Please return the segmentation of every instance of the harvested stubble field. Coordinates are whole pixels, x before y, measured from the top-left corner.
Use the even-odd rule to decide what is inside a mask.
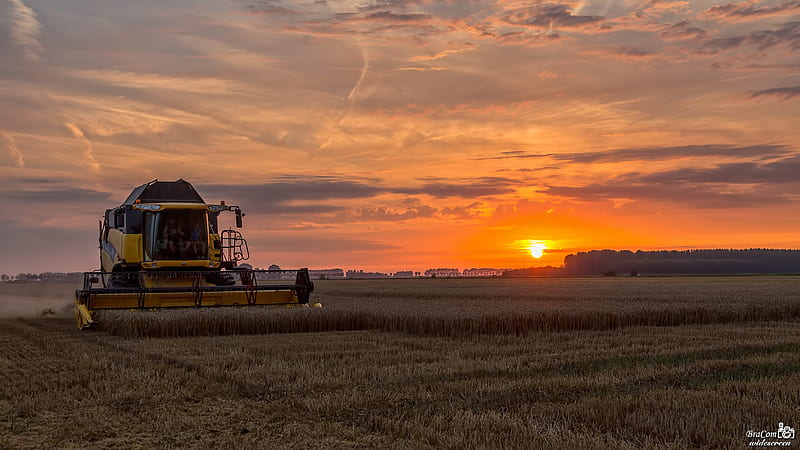
[[[779,421],[797,428],[800,423],[800,277],[728,277],[714,278],[320,281],[314,299],[325,304],[323,310],[259,310],[261,324],[239,331],[268,334],[185,337],[130,337],[167,335],[182,320],[174,314],[132,313],[139,326],[134,330],[116,315],[108,314],[104,332],[77,332],[68,318],[0,319],[0,376],[5,384],[0,394],[0,447],[19,448],[63,447],[398,448],[746,448],[746,430],[775,430]],[[207,313],[227,319],[197,327],[197,334],[229,334],[235,329],[207,330],[232,319],[226,309]],[[36,296],[36,287],[6,287],[3,296]],[[686,315],[684,321],[645,322],[646,316]],[[523,324],[503,329],[501,319],[528,318]],[[591,316],[606,317],[604,326],[591,326]],[[351,331],[298,332],[319,329]],[[451,323],[446,333],[434,330]]]

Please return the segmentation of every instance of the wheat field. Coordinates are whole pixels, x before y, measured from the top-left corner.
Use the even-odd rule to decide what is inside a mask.
[[[774,430],[779,420],[795,427],[800,423],[800,322],[797,317],[798,277],[735,277],[719,278],[508,280],[422,280],[332,281],[320,283],[314,299],[326,304],[322,310],[266,310],[258,323],[269,323],[240,336],[225,328],[194,337],[154,337],[182,321],[175,310],[154,318],[138,312],[132,317],[147,323],[134,332],[110,314],[102,332],[77,332],[68,318],[30,317],[0,319],[0,375],[5,382],[0,394],[0,448],[171,448],[175,447],[232,448],[746,448],[746,430]],[[660,311],[683,311],[706,319],[640,324],[648,314]],[[498,319],[516,316],[540,319],[536,326],[504,326]],[[599,327],[585,321],[594,314],[610,322]],[[211,317],[247,311],[210,310]],[[571,325],[545,327],[538,324],[561,322]],[[450,323],[446,332],[430,331]]]

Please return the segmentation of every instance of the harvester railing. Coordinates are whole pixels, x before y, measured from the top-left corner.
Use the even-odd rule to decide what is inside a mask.
[[[221,248],[223,261],[230,262],[234,264],[240,261],[248,260],[250,255],[247,243],[240,232],[230,229],[222,230],[221,237]]]

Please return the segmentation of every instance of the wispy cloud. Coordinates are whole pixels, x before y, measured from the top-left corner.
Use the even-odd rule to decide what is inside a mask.
[[[36,13],[29,7],[20,0],[7,0],[10,7],[10,14],[9,16],[11,29],[10,34],[12,44],[20,50],[25,58],[31,60],[39,60],[40,54],[44,49],[39,40],[41,29]]]
[[[706,30],[698,27],[692,26],[688,20],[684,20],[667,27],[662,30],[658,35],[661,39],[670,40],[691,39],[695,39],[695,40],[704,38],[709,34]]]
[[[769,144],[746,146],[709,144],[705,145],[690,145],[670,147],[653,147],[616,149],[596,152],[564,153],[529,153],[521,151],[512,151],[504,152],[499,156],[478,158],[482,160],[523,159],[533,158],[537,159],[550,158],[560,161],[589,164],[594,163],[614,163],[636,161],[648,161],[671,160],[685,158],[717,157],[738,158],[769,158],[787,155],[792,153],[792,148],[786,145],[776,144]]]
[[[534,6],[521,8],[512,11],[507,15],[505,19],[509,24],[551,29],[560,28],[573,28],[580,27],[596,23],[604,20],[604,16],[592,15],[575,15],[569,5],[560,3],[542,3]]]
[[[16,166],[21,168],[25,166],[24,158],[22,153],[17,146],[11,134],[4,130],[0,130],[0,134],[3,136],[7,150],[8,150],[13,162]]]
[[[471,43],[466,43],[463,48],[447,49],[433,54],[416,56],[410,59],[415,62],[424,61],[431,61],[440,59],[445,57],[451,54],[472,50],[475,48],[475,45]]]
[[[359,77],[347,97],[351,102],[354,101],[360,87],[364,81],[366,77],[369,70],[369,54],[367,46],[363,44],[359,44],[361,51],[363,63],[360,72]]]
[[[709,40],[705,42],[706,53],[712,54],[747,46],[752,46],[759,50],[764,50],[775,47],[785,46],[792,50],[796,50],[800,49],[800,22],[788,22],[773,30],[760,30],[748,34],[723,38],[718,38]]]
[[[720,19],[724,19],[728,21],[745,21],[756,20],[764,17],[794,14],[800,7],[800,1],[796,0],[786,1],[780,4],[773,6],[764,6],[760,0],[750,0],[742,2],[720,5],[712,7],[705,11],[703,15],[708,18]]]
[[[378,11],[362,17],[361,20],[374,21],[379,21],[395,23],[407,23],[412,22],[416,23],[426,21],[432,18],[431,14],[417,13],[396,13],[389,11]]]
[[[436,66],[428,66],[424,67],[420,66],[417,66],[413,67],[401,67],[394,70],[405,71],[417,71],[421,72],[428,71],[442,71],[447,70],[447,68]]]
[[[796,175],[800,170],[800,156],[793,155],[785,158],[764,162],[742,162],[724,163],[702,168],[683,168],[646,174],[640,173],[621,174],[607,181],[591,183],[583,186],[549,186],[542,191],[548,194],[589,201],[625,199],[634,200],[668,201],[694,208],[739,208],[792,203],[800,193],[800,186]]]
[[[95,172],[99,172],[100,166],[93,153],[93,146],[90,140],[86,138],[82,130],[72,123],[63,123],[71,132],[75,138],[83,144],[84,148],[84,155],[89,168]]]
[[[366,222],[401,222],[416,219],[433,218],[446,220],[455,219],[469,219],[477,217],[480,213],[478,208],[483,204],[480,202],[474,202],[464,205],[448,206],[439,208],[425,204],[416,204],[403,208],[396,209],[387,206],[363,207],[336,213],[330,222],[343,223]]]
[[[620,46],[618,47],[583,51],[582,54],[592,55],[605,56],[623,59],[635,59],[637,60],[649,58],[653,56],[654,52],[627,46]]]
[[[250,0],[245,2],[244,6],[247,10],[249,12],[253,14],[289,14],[294,13],[294,11],[284,6],[280,0]]]
[[[794,98],[800,96],[800,86],[794,86],[790,87],[786,87],[774,88],[762,90],[755,91],[751,93],[750,98],[764,97],[767,96],[772,97],[776,97],[782,100],[786,100]]]
[[[414,195],[426,195],[438,198],[458,197],[463,198],[475,198],[488,196],[508,194],[514,192],[515,181],[507,178],[497,177],[482,177],[463,181],[456,179],[431,179],[420,187],[412,188],[395,188],[392,192]]]

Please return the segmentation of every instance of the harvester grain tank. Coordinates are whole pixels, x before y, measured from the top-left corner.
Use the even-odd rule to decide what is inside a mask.
[[[306,268],[294,270],[254,270],[239,262],[250,258],[247,243],[239,231],[232,229],[219,230],[219,214],[230,212],[234,213],[236,227],[241,228],[244,214],[238,206],[206,203],[190,183],[181,179],[173,182],[154,181],[135,188],[121,205],[106,211],[99,228],[100,271],[84,273],[83,288],[76,291],[75,304],[77,324],[82,329],[91,328],[95,323],[91,313],[99,310],[221,307],[291,305],[307,305],[314,287]]]

